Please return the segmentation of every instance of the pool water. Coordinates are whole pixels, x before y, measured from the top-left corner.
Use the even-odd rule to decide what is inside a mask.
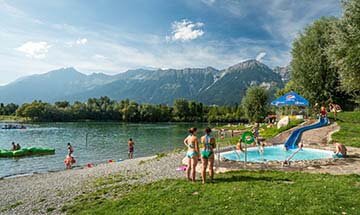
[[[289,151],[284,150],[283,145],[273,146],[265,147],[263,153],[260,153],[258,147],[247,148],[247,162],[255,162],[278,161],[283,161],[293,154],[297,149],[291,150],[287,150]],[[334,153],[332,151],[316,149],[306,148],[301,149],[290,161],[308,160],[327,159],[332,158]],[[239,161],[245,161],[245,153],[240,151],[231,151],[227,152],[221,153],[221,157],[222,157],[228,160]]]

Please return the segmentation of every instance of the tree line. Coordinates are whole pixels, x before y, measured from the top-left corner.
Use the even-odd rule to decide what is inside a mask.
[[[173,106],[158,104],[140,104],[134,101],[127,100],[115,101],[106,96],[98,98],[91,98],[84,102],[77,101],[73,103],[66,101],[59,101],[52,104],[36,100],[30,103],[25,103],[20,106],[12,103],[5,105],[0,103],[0,115],[12,115],[27,118],[32,121],[45,122],[61,122],[90,120],[97,121],[111,121],[134,122],[237,122],[260,121],[264,119],[268,112],[268,93],[264,88],[255,86],[249,88],[246,95],[243,100],[242,105],[228,106],[209,106],[198,102],[181,99],[175,100]]]
[[[73,103],[66,101],[59,101],[52,104],[36,100],[30,103],[25,103],[20,106],[12,103],[7,105],[0,103],[0,115],[13,115],[27,118],[33,121],[60,122],[89,120],[100,121],[146,122],[209,122],[230,122],[247,121],[241,106],[208,106],[198,102],[181,99],[176,100],[172,106],[160,104],[140,104],[134,101],[126,100],[119,101],[111,100],[108,96],[97,98],[91,98],[84,102],[77,101]]]

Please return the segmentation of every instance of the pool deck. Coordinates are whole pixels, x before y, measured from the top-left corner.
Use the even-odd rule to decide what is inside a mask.
[[[344,159],[327,159],[304,161],[294,161],[289,165],[284,165],[280,162],[275,161],[264,163],[248,163],[244,166],[244,162],[232,161],[221,161],[217,164],[216,172],[224,172],[242,169],[250,169],[257,170],[261,169],[266,170],[298,171],[318,173],[326,173],[339,175],[340,174],[360,174],[360,148],[351,147],[347,147],[348,151],[348,157]],[[339,130],[339,126],[335,123],[328,126],[307,131],[302,134],[301,142],[304,144],[304,147],[309,148],[320,149],[334,151],[334,147],[331,143],[331,134]],[[312,123],[313,122],[308,122],[284,132],[277,136],[271,139],[266,141],[267,146],[282,144],[288,137],[293,130],[302,126]]]

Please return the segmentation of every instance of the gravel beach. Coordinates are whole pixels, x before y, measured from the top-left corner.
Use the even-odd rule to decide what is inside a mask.
[[[63,171],[12,178],[0,180],[1,199],[0,200],[0,214],[46,214],[51,212],[51,214],[61,214],[60,210],[64,204],[69,202],[72,198],[85,192],[91,191],[95,188],[93,183],[96,178],[110,176],[116,174],[120,174],[127,183],[148,183],[163,179],[184,177],[184,172],[175,171],[180,166],[184,153],[174,153],[158,159],[155,157],[146,157],[105,164],[101,164],[91,168],[75,169]]]

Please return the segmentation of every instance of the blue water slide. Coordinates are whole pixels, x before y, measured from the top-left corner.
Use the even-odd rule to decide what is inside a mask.
[[[293,131],[286,141],[285,141],[284,145],[286,148],[287,149],[296,149],[301,138],[302,133],[308,130],[319,128],[328,125],[328,124],[329,121],[327,117],[320,117],[320,118],[316,123],[306,126],[299,128]]]

